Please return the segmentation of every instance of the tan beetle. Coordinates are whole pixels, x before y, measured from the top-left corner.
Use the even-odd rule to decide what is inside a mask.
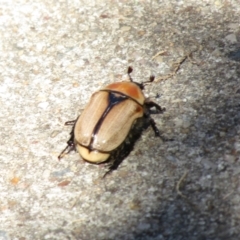
[[[59,161],[64,155],[64,154],[76,149],[84,160],[91,163],[101,163],[108,160],[112,152],[120,146],[124,142],[136,120],[143,117],[147,118],[154,131],[156,136],[160,136],[159,132],[154,121],[150,116],[150,108],[155,107],[157,113],[163,113],[166,108],[161,108],[158,104],[150,100],[146,99],[142,91],[145,84],[154,81],[154,76],[150,77],[149,81],[142,83],[138,83],[133,81],[130,75],[132,68],[128,67],[128,74],[130,81],[116,82],[106,86],[93,94],[89,102],[81,114],[76,120],[64,123],[67,125],[73,125],[70,138],[65,149],[61,153],[58,157]]]

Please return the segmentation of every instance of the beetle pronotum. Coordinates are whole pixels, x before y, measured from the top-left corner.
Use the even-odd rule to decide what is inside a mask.
[[[96,92],[92,95],[90,100],[80,116],[75,120],[64,123],[67,125],[73,125],[67,145],[58,157],[59,161],[66,153],[68,153],[76,148],[80,155],[85,161],[92,163],[101,163],[108,160],[112,152],[120,146],[124,142],[136,120],[143,117],[147,118],[154,131],[156,136],[160,136],[159,132],[154,121],[150,115],[150,108],[155,107],[157,113],[162,113],[166,110],[156,103],[148,99],[146,99],[142,91],[145,85],[146,84],[154,81],[154,76],[150,76],[149,81],[141,83],[134,82],[130,74],[133,68],[129,67],[128,70],[128,74],[130,81],[117,82],[110,84]]]

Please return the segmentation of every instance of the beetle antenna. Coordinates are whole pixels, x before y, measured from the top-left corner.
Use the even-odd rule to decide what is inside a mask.
[[[142,83],[143,85],[143,86],[148,83],[150,83],[154,81],[155,77],[156,76],[152,75],[150,76],[148,81]]]
[[[130,74],[132,73],[133,69],[130,65],[128,68],[128,69],[127,73],[129,78],[132,83],[133,81],[133,80]]]

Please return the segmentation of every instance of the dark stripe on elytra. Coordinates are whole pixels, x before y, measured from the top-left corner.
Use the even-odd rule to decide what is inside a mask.
[[[103,91],[111,93],[115,93],[126,97],[127,98],[132,100],[142,107],[144,106],[141,104],[134,98],[121,92],[107,89],[102,89],[99,91]]]
[[[111,92],[109,92],[108,99],[108,105],[107,107],[98,121],[96,125],[93,130],[92,137],[91,135],[91,140],[88,149],[91,150],[92,150],[92,144],[94,140],[95,135],[97,134],[103,122],[107,115],[114,106],[122,102],[123,101],[128,99],[129,97],[126,96],[122,94],[119,94],[117,97],[115,93]]]

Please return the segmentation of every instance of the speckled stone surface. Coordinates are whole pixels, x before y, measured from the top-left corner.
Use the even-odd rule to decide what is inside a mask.
[[[170,1],[117,1],[62,1],[0,0],[0,127],[1,131],[0,146],[0,240],[30,240],[34,239],[59,240],[71,239],[82,240],[96,239],[121,240],[204,240],[239,239],[240,231],[240,5],[238,0]],[[148,79],[152,73],[158,80],[146,87],[145,94],[167,109],[165,114],[153,116],[162,134],[174,141],[164,141],[155,137],[151,128],[147,129],[136,143],[134,149],[115,172],[102,179],[107,167],[86,163],[74,152],[58,161],[57,156],[66,145],[71,127],[64,126],[64,122],[75,119],[81,112],[93,92],[107,84],[125,79],[128,65],[133,67],[133,79],[140,82]],[[174,76],[165,80],[160,78],[171,73],[176,65],[184,56],[188,56]]]

